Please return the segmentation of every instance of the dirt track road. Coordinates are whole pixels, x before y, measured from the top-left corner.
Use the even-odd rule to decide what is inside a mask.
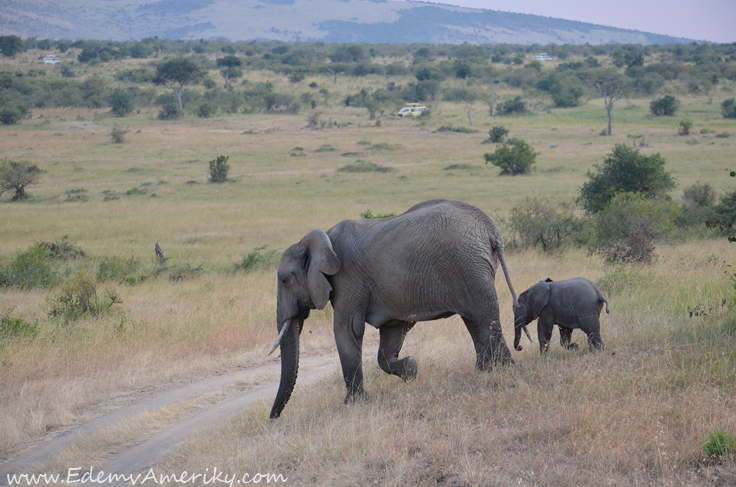
[[[262,399],[275,398],[280,372],[280,361],[274,360],[262,364],[199,378],[187,382],[168,385],[149,392],[141,392],[129,403],[91,420],[73,427],[58,435],[17,455],[0,466],[0,485],[10,485],[10,475],[17,474],[46,473],[39,470],[39,466],[85,439],[91,436],[142,414],[218,392],[223,392],[204,407],[199,407],[194,411],[157,431],[152,435],[147,431],[140,431],[140,440],[129,446],[124,446],[106,454],[101,464],[95,466],[95,471],[132,475],[146,471],[166,453],[183,440],[201,430],[223,420]],[[321,379],[340,366],[336,352],[301,357],[297,388]],[[81,472],[85,472],[92,463],[88,462]],[[28,485],[23,481],[17,485]],[[66,471],[61,478],[66,478]]]

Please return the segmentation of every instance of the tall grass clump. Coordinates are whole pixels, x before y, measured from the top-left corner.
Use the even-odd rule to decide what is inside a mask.
[[[701,443],[701,447],[704,453],[709,457],[722,457],[730,454],[736,447],[736,438],[722,428],[713,427],[715,428],[709,428],[706,436]]]
[[[98,284],[96,278],[80,270],[75,277],[63,283],[57,294],[49,299],[49,316],[62,318],[66,321],[73,321],[87,315],[94,316],[106,311],[120,301],[116,291],[110,288],[103,290],[102,296],[98,295]]]
[[[338,172],[357,173],[379,172],[383,173],[390,172],[394,171],[394,168],[377,164],[375,163],[362,160],[356,160],[354,163],[348,164],[341,167],[337,169]]]

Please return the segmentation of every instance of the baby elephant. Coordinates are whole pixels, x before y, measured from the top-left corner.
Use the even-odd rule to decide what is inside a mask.
[[[609,313],[609,303],[596,286],[585,277],[577,277],[555,282],[548,278],[539,282],[520,294],[518,300],[519,306],[514,309],[515,329],[514,348],[518,351],[523,348],[519,345],[522,328],[526,333],[526,325],[538,318],[538,336],[541,352],[545,353],[548,348],[554,324],[559,325],[561,346],[570,349],[577,349],[577,343],[571,343],[572,330],[578,328],[587,334],[589,346],[601,349],[603,345],[600,335],[600,314],[603,304],[606,303],[606,313]]]

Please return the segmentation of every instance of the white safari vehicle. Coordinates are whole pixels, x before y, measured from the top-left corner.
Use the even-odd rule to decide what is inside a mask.
[[[541,53],[536,56],[535,55],[535,60],[551,60],[552,58],[546,53]]]
[[[409,116],[419,116],[423,113],[427,111],[427,108],[417,103],[407,103],[405,107],[404,107],[398,112],[398,116],[402,117]]]
[[[48,57],[44,57],[43,60],[44,64],[56,64],[61,62],[57,57],[51,56],[46,56]]]

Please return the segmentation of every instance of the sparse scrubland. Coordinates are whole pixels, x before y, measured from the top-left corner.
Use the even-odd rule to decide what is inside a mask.
[[[106,100],[98,106],[22,105],[23,117],[0,128],[2,157],[38,168],[37,179],[17,201],[9,190],[0,196],[0,391],[0,460],[8,459],[28,446],[129,399],[137,390],[262,361],[275,336],[275,267],[281,251],[315,228],[327,229],[342,219],[392,215],[428,198],[460,199],[481,207],[497,221],[506,239],[509,267],[517,294],[544,277],[560,280],[582,274],[596,283],[611,303],[611,315],[602,315],[603,352],[565,351],[554,340],[548,355],[540,357],[538,344],[525,341],[512,366],[477,373],[472,343],[459,317],[416,325],[401,353],[419,360],[419,379],[407,384],[382,372],[366,352],[366,401],[343,406],[344,384],[339,373],[307,389],[298,387],[279,421],[267,420],[270,401],[259,403],[216,428],[197,434],[157,466],[175,472],[218,468],[233,473],[281,473],[295,485],[730,485],[736,483],[734,452],[709,457],[703,445],[708,435],[736,435],[736,296],[733,278],[736,246],[704,223],[732,216],[736,180],[729,177],[736,145],[736,124],[722,113],[723,102],[734,98],[736,83],[725,77],[708,77],[710,85],[693,81],[697,53],[653,50],[642,68],[615,51],[585,52],[541,65],[488,62],[490,77],[444,75],[435,94],[422,100],[431,114],[410,120],[394,116],[405,100],[382,95],[419,84],[411,54],[372,58],[384,71],[376,74],[341,71],[336,84],[332,73],[270,71],[261,51],[281,58],[288,54],[256,43],[250,48],[259,61],[228,80],[238,90],[271,87],[257,96],[274,104],[244,104],[230,112],[205,84],[183,89],[184,113],[167,119],[153,100],[174,94],[149,82],[138,87],[133,108],[124,103],[126,137],[117,144],[109,136],[121,119]],[[675,65],[684,79],[665,78],[650,95],[637,88],[613,107],[613,136],[600,135],[608,120],[601,98],[574,85],[575,102],[559,109],[550,91],[527,80],[567,72],[573,63],[592,65],[591,58],[604,66],[636,71],[651,65]],[[583,186],[616,148],[634,145],[643,156],[659,155],[677,187],[666,186],[656,197],[611,195],[609,211],[586,213],[578,200]],[[0,60],[0,68],[12,81],[75,79],[91,88],[101,80],[111,86],[132,88],[120,73],[154,72],[151,58],[74,63],[75,78],[62,77],[60,67],[38,65],[36,49]],[[483,162],[489,130],[500,127],[538,153],[531,173],[508,177]],[[624,208],[657,231],[646,259],[635,259],[623,240],[603,248],[607,218]],[[303,355],[334,349],[330,307],[309,317],[301,338]],[[511,297],[504,283],[496,281],[506,342],[513,336]],[[652,115],[651,100],[669,94],[678,97],[677,117]],[[523,96],[524,114],[490,115],[491,106]],[[425,60],[429,78],[455,61],[439,51]],[[217,52],[194,55],[220,85]],[[475,89],[477,97],[445,101],[441,90]],[[217,182],[209,162],[221,158],[229,167]],[[693,122],[689,136],[677,135],[681,116]],[[279,105],[268,93],[298,100],[298,107]],[[378,342],[378,332],[369,328],[364,349]],[[719,74],[734,67],[733,58],[722,56]],[[652,208],[668,217],[647,223]],[[464,131],[437,131],[444,126],[469,128]],[[210,98],[215,111],[198,110]],[[584,345],[584,335],[574,332],[572,340]],[[28,78],[29,69],[48,73]],[[153,253],[157,241],[166,257]],[[513,225],[524,216],[530,225]]]

